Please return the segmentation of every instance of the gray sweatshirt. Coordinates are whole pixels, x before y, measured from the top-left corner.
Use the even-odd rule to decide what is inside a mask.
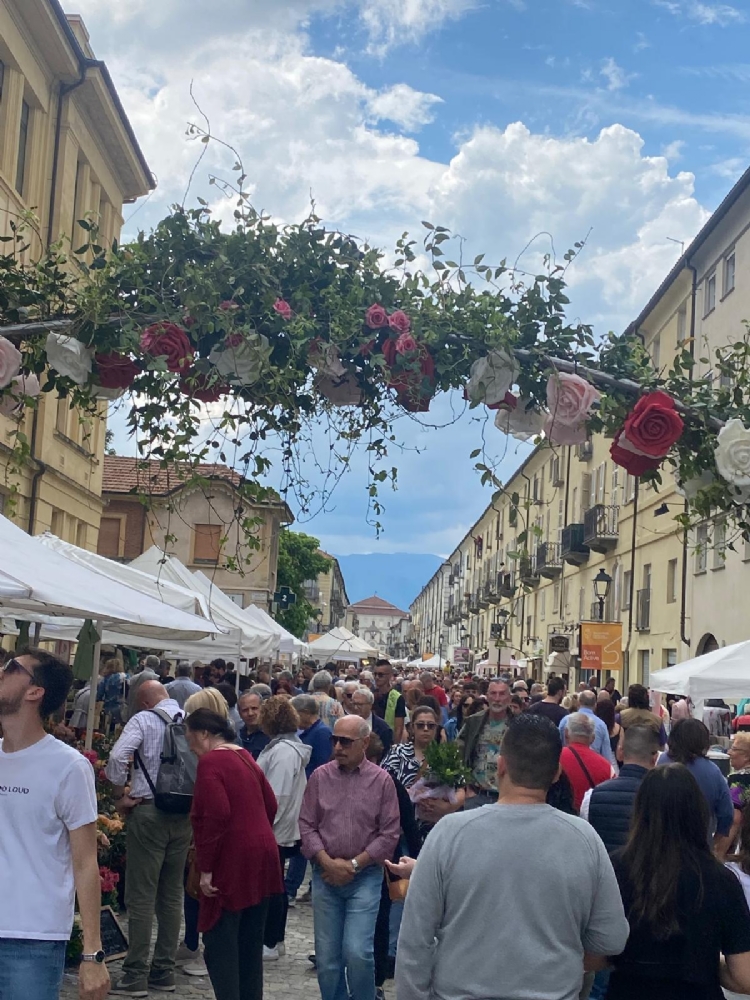
[[[263,750],[257,759],[257,763],[265,775],[275,794],[278,806],[273,828],[277,843],[281,846],[292,846],[300,840],[299,815],[307,782],[305,770],[313,749],[301,742],[295,732],[275,737]]]
[[[492,805],[442,818],[429,835],[413,873],[407,894],[397,951],[396,984],[398,1000],[577,1000],[582,984],[584,951],[604,955],[619,955],[627,941],[629,930],[614,872],[602,842],[589,823],[543,805]]]

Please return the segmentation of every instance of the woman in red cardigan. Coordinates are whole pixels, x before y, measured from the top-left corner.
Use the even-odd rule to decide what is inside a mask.
[[[189,744],[199,758],[191,816],[201,889],[199,929],[203,934],[206,964],[216,1000],[263,1000],[263,935],[270,896],[284,891],[273,825],[277,804],[271,787],[250,754],[233,743],[234,731],[225,718],[207,709],[199,709],[186,717]]]

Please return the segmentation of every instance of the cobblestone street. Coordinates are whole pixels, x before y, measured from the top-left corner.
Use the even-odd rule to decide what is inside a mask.
[[[265,964],[264,991],[267,998],[292,998],[296,1000],[316,1000],[319,996],[316,977],[308,958],[313,951],[312,907],[308,904],[299,904],[296,908],[290,909],[286,937],[286,956],[277,961]],[[208,977],[191,977],[178,970],[176,991],[172,996],[186,1000],[214,1000],[214,995]],[[66,972],[60,1000],[78,1000],[77,973]],[[113,980],[120,975],[121,962],[113,962],[108,966]],[[386,996],[391,1000],[395,997],[392,980],[387,985]],[[152,992],[154,998],[168,996],[168,994]],[[126,919],[123,915],[122,922],[125,929]]]

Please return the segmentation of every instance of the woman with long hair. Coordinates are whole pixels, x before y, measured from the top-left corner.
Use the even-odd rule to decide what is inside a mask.
[[[191,814],[201,891],[199,929],[204,935],[205,960],[216,1000],[262,1000],[263,974],[263,938],[270,897],[284,891],[273,825],[277,807],[273,790],[249,752],[233,744],[234,732],[226,717],[201,707],[188,715],[186,721],[190,746],[199,758]]]
[[[616,718],[615,706],[610,697],[597,702],[594,711],[596,716],[601,719],[607,727],[612,754],[616,759],[616,753],[620,738],[621,727]]]
[[[624,952],[615,959],[606,1000],[721,1000],[720,984],[740,992],[750,992],[750,911],[738,879],[713,856],[706,838],[707,806],[691,773],[682,764],[653,769],[643,780],[636,796],[629,841],[612,859],[631,930]]]

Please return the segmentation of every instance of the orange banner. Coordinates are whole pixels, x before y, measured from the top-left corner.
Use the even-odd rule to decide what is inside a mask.
[[[599,671],[603,670],[614,671],[621,671],[623,666],[622,643],[622,622],[582,622],[580,626],[580,665],[582,669]]]

